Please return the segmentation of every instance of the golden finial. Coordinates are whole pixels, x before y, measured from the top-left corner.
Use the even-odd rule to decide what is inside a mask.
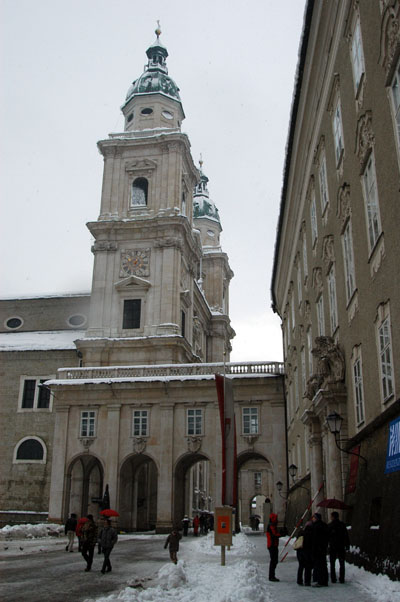
[[[157,20],[157,27],[155,31],[156,35],[157,35],[157,39],[159,39],[159,37],[161,34],[162,33],[160,27],[160,22],[161,21]]]
[[[200,165],[200,169],[202,169],[203,163],[202,154],[200,154],[199,165]]]

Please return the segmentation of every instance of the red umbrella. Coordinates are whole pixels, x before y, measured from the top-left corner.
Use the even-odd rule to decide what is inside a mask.
[[[343,510],[350,509],[353,507],[346,504],[342,501],[335,498],[326,498],[317,504],[318,507],[322,507],[334,509],[339,509]]]
[[[119,513],[116,511],[112,509],[105,509],[100,512],[100,515],[108,517],[119,517]]]

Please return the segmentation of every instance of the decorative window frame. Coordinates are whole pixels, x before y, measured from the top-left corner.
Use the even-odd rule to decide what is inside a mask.
[[[365,424],[365,401],[363,379],[362,360],[361,345],[357,345],[353,347],[351,359],[353,394],[354,401],[355,423],[357,428],[359,429]]]
[[[400,58],[399,58],[391,80],[387,90],[389,98],[394,131],[395,135],[397,155],[399,166],[400,168]]]
[[[29,435],[31,436],[26,436],[19,440],[17,444],[15,445],[13,453],[13,464],[41,464],[43,465],[47,463],[47,447],[45,443],[41,438],[34,435]],[[21,444],[28,440],[32,439],[38,441],[42,445],[43,451],[43,459],[17,459],[18,450]]]
[[[341,237],[342,239],[343,263],[344,267],[345,283],[346,301],[347,307],[348,307],[356,291],[356,284],[354,260],[353,241],[351,220],[348,218],[343,228]]]
[[[21,329],[24,323],[24,319],[21,316],[17,315],[12,315],[8,317],[4,320],[3,324],[6,329],[11,332],[14,332]],[[10,327],[8,324],[9,321],[14,320],[20,320],[21,323],[18,326],[14,327]]]
[[[153,183],[154,177],[157,167],[157,163],[150,159],[146,158],[127,162],[125,166],[126,178],[126,192],[125,190],[126,203],[128,215],[136,215],[137,213],[144,212],[148,213],[153,207]],[[147,201],[145,205],[140,205],[136,206],[132,205],[132,190],[133,182],[138,178],[142,178],[146,179],[148,184],[147,193]]]
[[[310,206],[310,213],[311,235],[311,245],[314,252],[318,241],[318,225],[316,205],[316,199],[315,190],[314,179],[312,179],[309,192]]]
[[[347,20],[347,26],[345,31],[345,35],[349,44],[350,60],[352,67],[354,90],[357,110],[361,109],[363,103],[363,99],[366,79],[365,58],[363,46],[360,11],[360,0],[354,0],[350,8]]]
[[[362,174],[362,187],[364,200],[367,234],[369,253],[369,257],[373,254],[382,234],[379,203],[379,198],[376,171],[374,152],[372,151],[369,156],[368,160],[366,161],[365,168]]]
[[[314,162],[318,170],[318,178],[320,195],[321,215],[324,225],[326,225],[330,203],[328,180],[327,163],[325,143],[325,137],[321,136],[318,146],[315,153],[315,158]]]
[[[257,406],[246,406],[241,408],[242,430],[242,436],[252,436],[260,434],[260,408]],[[245,418],[245,414],[248,414],[249,420],[248,430],[246,432],[245,424],[247,421]],[[256,430],[253,430],[253,421],[254,415],[256,420]]]
[[[80,410],[79,419],[79,423],[78,427],[79,429],[78,434],[78,438],[85,442],[85,440],[92,441],[97,438],[97,431],[98,427],[97,423],[98,419],[98,409],[89,408],[85,408]],[[83,415],[86,411],[89,414],[93,414],[94,416],[88,416],[89,422],[92,417],[94,419],[93,422],[94,423],[93,434],[83,434],[83,420],[84,416]],[[88,433],[90,433],[90,429],[88,429]]]
[[[131,437],[136,438],[148,438],[150,435],[150,412],[149,408],[141,407],[132,407],[131,430]],[[138,416],[139,420],[139,431],[137,434],[135,431],[135,413],[139,412],[141,416]],[[144,422],[146,423],[145,433],[143,430],[143,419],[145,418]]]
[[[20,375],[20,383],[18,401],[18,413],[33,412],[45,412],[47,413],[52,412],[53,400],[53,395],[54,394],[50,393],[49,402],[49,406],[46,408],[38,408],[39,394],[39,389],[38,382],[40,385],[40,381],[45,381],[53,379],[57,376],[53,375],[42,376],[28,375]],[[28,380],[35,380],[35,388],[34,399],[32,408],[26,408],[22,406],[23,401],[24,389],[24,383]]]
[[[325,336],[325,325],[324,306],[324,302],[323,293],[321,293],[318,297],[316,301],[316,308],[317,320],[318,334],[321,338],[321,336]]]
[[[387,4],[382,14],[380,42],[380,55],[379,62],[385,71],[386,79],[386,85],[389,86],[393,76],[394,70],[400,55],[400,4],[399,0]]]
[[[332,129],[335,153],[335,162],[337,173],[340,178],[343,174],[343,169],[345,150],[342,115],[340,92],[340,81],[339,74],[335,74],[328,103],[328,112],[330,113],[332,121]]]
[[[193,407],[186,410],[186,436],[190,437],[197,436],[204,436],[204,412],[203,408],[197,408]],[[193,432],[191,432],[190,425],[190,418],[193,417]],[[198,422],[200,425],[200,429],[197,428]]]
[[[301,230],[302,258],[303,267],[304,281],[303,280],[305,288],[307,285],[309,271],[308,270],[308,265],[307,244],[307,240],[306,223],[307,222],[303,221]]]
[[[385,303],[381,303],[378,307],[375,320],[376,332],[376,340],[378,359],[378,363],[380,379],[380,385],[381,401],[384,406],[396,398],[394,371],[393,354],[391,324],[390,307],[389,300]],[[385,323],[387,327],[388,344],[382,349],[382,328]],[[382,352],[384,352],[386,357],[386,363],[390,369],[390,378],[387,378],[387,374],[384,374]],[[385,387],[386,387],[385,383],[391,383],[388,391],[385,395]]]
[[[332,264],[327,275],[327,282],[329,302],[330,314],[330,318],[331,336],[333,337],[338,327],[338,320],[337,297],[336,274],[335,267],[335,263]]]

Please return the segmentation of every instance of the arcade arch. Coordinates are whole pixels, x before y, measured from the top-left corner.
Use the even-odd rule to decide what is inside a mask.
[[[215,502],[215,471],[212,470],[212,463],[206,455],[200,452],[190,452],[183,455],[176,463],[174,474],[174,490],[173,523],[179,526],[185,514],[192,516],[199,512],[212,510]]]
[[[154,460],[145,454],[140,453],[129,456],[122,464],[120,472],[120,480],[119,511],[120,515],[119,524],[122,529],[130,531],[145,531],[155,529],[157,520],[158,471]]]
[[[251,451],[246,451],[238,456],[237,462],[238,472],[238,519],[242,525],[250,525],[250,516],[257,513],[262,518],[262,505],[268,497],[272,500],[273,484],[273,471],[271,463],[266,457],[257,452]]]
[[[71,463],[67,473],[66,497],[65,512],[66,516],[72,512],[76,513],[79,516],[85,516],[92,513],[95,519],[99,512],[99,505],[91,499],[102,498],[104,470],[101,463],[95,456],[86,454],[77,457]]]

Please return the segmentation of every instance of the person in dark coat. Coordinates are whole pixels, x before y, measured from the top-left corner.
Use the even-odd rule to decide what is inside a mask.
[[[179,541],[182,537],[177,528],[174,528],[167,538],[164,547],[165,550],[169,546],[169,552],[171,561],[176,565],[178,560],[177,557],[177,553],[179,549]]]
[[[77,516],[75,513],[71,513],[70,517],[67,520],[65,526],[65,535],[67,535],[68,539],[68,543],[66,547],[66,551],[73,552],[73,546],[77,524]]]
[[[304,529],[299,530],[298,537],[303,536],[303,544],[300,549],[296,549],[296,553],[298,561],[297,585],[311,586],[312,560],[312,522],[308,521],[305,525]],[[303,573],[304,575],[304,581],[303,578]]]
[[[190,520],[188,516],[186,515],[185,515],[182,521],[183,533],[184,537],[188,535],[188,531],[190,524]]]
[[[277,528],[278,515],[274,513],[270,513],[269,522],[266,533],[267,539],[267,547],[269,551],[270,556],[269,573],[269,581],[279,582],[279,580],[275,575],[275,570],[278,563],[278,554],[279,538],[281,535]]]
[[[312,518],[312,538],[311,547],[313,570],[314,583],[313,586],[317,587],[328,586],[328,573],[326,560],[328,541],[328,527],[322,520],[321,514],[315,513]]]
[[[86,572],[90,571],[93,561],[94,550],[97,542],[97,527],[91,514],[88,514],[87,517],[88,521],[83,524],[81,538],[81,544],[82,548],[81,551],[82,555],[86,561],[87,565],[85,570]]]
[[[200,519],[199,519],[198,515],[196,515],[193,520],[193,527],[194,535],[197,536],[198,536],[198,532],[200,523]]]
[[[104,526],[101,531],[100,539],[99,543],[104,557],[103,565],[101,571],[102,575],[106,572],[111,572],[112,568],[110,561],[110,555],[115,544],[118,540],[117,532],[111,525],[111,520],[107,518],[104,522],[105,522]]]
[[[328,525],[328,540],[329,550],[330,566],[331,582],[336,584],[336,571],[335,567],[336,559],[339,559],[339,583],[345,583],[345,556],[346,550],[348,550],[350,545],[348,533],[346,526],[343,522],[339,520],[339,513],[335,511],[331,513],[331,521]]]

